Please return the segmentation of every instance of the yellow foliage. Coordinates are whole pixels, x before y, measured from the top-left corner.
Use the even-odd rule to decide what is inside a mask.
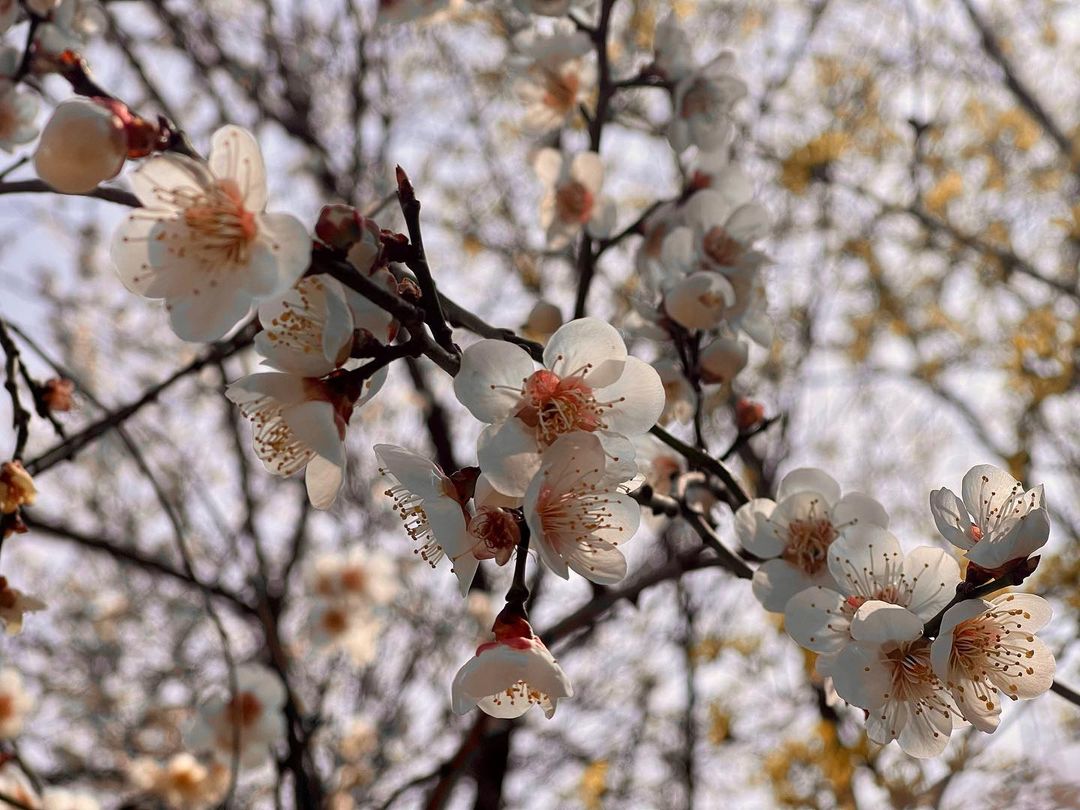
[[[1031,149],[1037,142],[1041,135],[1041,128],[1026,112],[1019,108],[1012,108],[1002,113],[998,118],[998,134],[1010,133],[1015,147],[1023,151]]]
[[[584,769],[579,787],[579,796],[582,806],[588,810],[601,810],[603,798],[607,791],[607,778],[609,766],[608,761],[602,759],[591,763]]]
[[[781,183],[795,194],[804,194],[816,172],[820,171],[839,158],[850,147],[851,138],[847,133],[839,131],[831,131],[820,134],[792,152],[781,164]]]
[[[963,191],[963,180],[958,171],[951,170],[940,179],[925,195],[925,203],[927,208],[936,215],[943,217],[948,203],[962,195]]]
[[[713,701],[709,707],[709,716],[708,739],[714,746],[718,746],[724,743],[730,737],[730,724],[731,718],[719,702]]]

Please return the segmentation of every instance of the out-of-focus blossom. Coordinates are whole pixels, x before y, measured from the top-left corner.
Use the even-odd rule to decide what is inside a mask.
[[[841,651],[832,670],[833,683],[838,695],[851,704],[867,710],[866,727],[868,738],[884,746],[895,739],[906,753],[921,758],[936,756],[944,750],[959,714],[942,681],[935,675],[931,662],[930,642],[921,638],[923,621],[903,607],[878,601],[868,601],[859,608],[852,620],[851,633],[855,641]]]
[[[319,648],[343,650],[357,667],[365,666],[376,658],[378,640],[383,624],[369,607],[342,599],[319,601],[309,614],[308,623],[312,643]]]
[[[320,597],[328,599],[341,599],[365,605],[382,606],[392,601],[399,589],[399,580],[393,558],[378,552],[369,552],[359,547],[354,547],[345,554],[325,554],[316,559],[309,574],[308,580],[311,591]]]
[[[969,470],[962,481],[962,499],[945,487],[930,493],[930,505],[937,527],[943,536],[956,546],[965,550],[968,560],[984,569],[996,569],[1013,560],[1026,558],[1044,545],[1048,539],[1050,527],[1042,484],[1025,491],[1023,484],[1006,472],[991,465],[978,465]]]
[[[679,23],[676,15],[672,13],[665,16],[656,27],[654,39],[654,68],[657,73],[668,81],[676,82],[692,72],[694,67],[692,47],[688,36]]]
[[[537,370],[532,359],[524,349],[502,340],[481,340],[466,349],[453,387],[458,398],[477,419],[490,425],[481,436],[478,448],[479,465],[496,489],[512,497],[522,496],[540,465],[540,453],[564,434],[576,431],[596,432],[604,443],[610,463],[630,469],[623,481],[633,476],[633,449],[628,439],[650,430],[664,409],[665,397],[661,378],[651,366],[629,355],[618,331],[606,322],[586,317],[564,325],[553,335],[544,350],[544,368]]]
[[[850,527],[827,549],[828,568],[836,584],[832,587],[815,586],[798,593],[788,601],[785,611],[785,628],[794,640],[807,649],[819,653],[818,670],[824,674],[831,673],[831,663],[842,648],[853,641],[850,630],[851,621],[859,607],[866,602],[876,600],[906,608],[926,623],[950,602],[961,580],[959,566],[954,558],[940,549],[921,546],[905,556],[896,537],[880,526],[862,524]]]
[[[17,589],[10,587],[6,577],[0,576],[0,618],[8,635],[16,635],[21,632],[24,616],[27,612],[34,612],[46,609],[46,603]]]
[[[588,580],[601,584],[612,584],[624,579],[626,572],[626,559],[616,546],[631,539],[639,527],[641,510],[636,501],[618,488],[621,476],[613,476],[605,470],[606,456],[601,440],[591,433],[577,432],[562,436],[544,452],[542,465],[525,494],[524,513],[531,532],[532,543],[544,564],[566,580],[570,568]]]
[[[31,695],[24,689],[22,677],[17,670],[10,668],[5,668],[0,671],[0,739],[11,739],[16,737],[22,730],[26,716],[33,707],[34,701]]]
[[[18,460],[0,464],[0,514],[12,514],[23,506],[33,505],[36,499],[37,492],[32,478]]]
[[[730,383],[734,378],[747,364],[749,348],[747,344],[734,338],[721,336],[715,339],[702,350],[699,359],[699,363],[702,381],[708,383]]]
[[[783,612],[789,599],[799,592],[816,585],[835,589],[837,584],[828,566],[828,549],[846,528],[858,525],[888,527],[888,514],[876,500],[855,491],[842,496],[839,484],[822,470],[802,468],[791,472],[780,481],[776,502],[763,498],[753,499],[738,510],[734,519],[740,542],[745,549],[765,561],[754,573],[752,590],[767,611]]]
[[[566,246],[585,228],[590,235],[600,237],[607,235],[614,227],[615,211],[612,202],[599,198],[603,179],[603,169],[600,157],[596,152],[581,152],[568,161],[560,151],[552,148],[543,148],[536,154],[533,166],[545,190],[540,209],[540,224],[546,230],[548,247],[557,250]]]
[[[286,699],[285,689],[277,674],[261,665],[246,664],[236,667],[237,694],[233,697],[216,695],[199,707],[199,713],[187,736],[187,744],[194,753],[207,752],[224,764],[231,763],[235,737],[238,730],[240,761],[243,767],[255,767],[268,760],[272,750],[285,736],[285,718],[282,712]]]
[[[752,429],[764,420],[765,416],[765,408],[761,403],[741,397],[736,403],[735,410],[735,417],[736,425],[740,433],[744,433]]]
[[[1035,698],[1047,691],[1053,682],[1056,667],[1052,652],[1034,634],[1050,621],[1053,612],[1045,600],[1033,594],[1009,593],[989,601],[969,600],[953,606],[943,616],[939,634],[932,644],[931,655],[934,671],[950,691],[963,717],[983,732],[994,732],[1000,721],[1001,704],[999,690],[1013,700]]]
[[[732,119],[732,107],[747,94],[748,87],[735,73],[735,56],[728,52],[719,56],[707,65],[682,77],[675,86],[673,94],[673,116],[668,132],[669,141],[676,152],[681,152],[692,145],[710,152],[726,143],[734,126]]]
[[[727,277],[719,273],[699,271],[672,281],[663,299],[664,310],[671,319],[686,329],[703,330],[715,328],[723,322],[727,313],[736,303],[735,289]]]
[[[529,339],[545,344],[550,338],[563,324],[563,319],[561,311],[556,305],[544,300],[538,300],[533,306],[525,323],[522,328],[523,335]]]
[[[659,375],[665,392],[665,404],[664,409],[658,421],[663,422],[674,420],[684,424],[689,423],[693,416],[695,408],[695,397],[693,388],[680,367],[675,361],[664,359],[653,363],[653,367]]]
[[[18,0],[0,0],[0,33],[4,32],[14,24],[17,18],[20,6]]]
[[[518,37],[515,43],[519,52],[530,61],[522,77],[515,82],[515,91],[525,106],[525,126],[534,131],[545,131],[565,125],[576,114],[580,106],[590,97],[595,81],[595,70],[587,58],[593,47],[588,35],[580,31],[569,33],[560,32],[542,37],[529,30]]]
[[[43,790],[41,806],[42,810],[100,810],[101,806],[97,799],[87,793],[60,788],[50,788]]]
[[[9,78],[13,76],[17,70],[21,55],[18,50],[4,46],[0,51],[0,149],[10,152],[19,146],[33,140],[38,131],[35,122],[39,106],[38,97],[33,93],[25,92]],[[17,10],[17,2],[12,2],[12,11]],[[0,18],[0,32],[6,27]],[[4,16],[4,10],[0,7],[0,17]]]
[[[9,761],[0,766],[0,792],[29,807],[37,807],[38,800],[32,785],[25,775],[14,763]]]
[[[130,176],[134,191],[145,208],[136,210],[118,229],[112,245],[112,258],[126,288],[146,298],[163,298],[175,333],[189,342],[219,340],[247,314],[255,302],[286,292],[309,266],[311,240],[301,222],[289,214],[265,214],[267,193],[265,169],[258,143],[248,131],[229,125],[214,133],[208,165],[174,153],[153,156]]]
[[[44,383],[42,391],[42,400],[49,411],[54,413],[71,411],[74,406],[75,383],[71,380],[64,378],[51,378]]]
[[[586,6],[592,0],[514,0],[515,5],[524,12],[544,16],[558,17],[567,14],[570,10]]]
[[[61,0],[52,11],[47,22],[39,26],[36,38],[36,46],[44,55],[57,56],[68,50],[80,51],[89,37],[102,30],[106,23],[105,15],[95,0]]]
[[[539,705],[549,719],[554,715],[559,699],[573,697],[573,688],[565,673],[540,639],[535,636],[529,623],[522,618],[508,623],[500,618],[494,623],[494,639],[479,646],[474,657],[459,670],[452,684],[452,706],[455,713],[463,714],[475,707],[494,717],[511,718],[523,715],[532,705]]]
[[[129,776],[134,785],[148,794],[163,801],[173,810],[204,810],[218,803],[223,797],[228,787],[229,777],[229,768],[217,761],[204,764],[187,752],[173,755],[166,764],[162,765],[149,758],[136,759],[129,767]]]
[[[400,24],[431,16],[450,6],[450,0],[378,0],[378,23]]]
[[[322,379],[272,372],[252,374],[233,383],[226,390],[226,395],[252,423],[254,450],[268,471],[276,475],[287,476],[306,468],[305,481],[311,504],[318,509],[327,509],[333,504],[344,480],[346,461],[344,442],[348,424],[354,413],[377,393],[386,378],[385,366],[368,380],[358,380],[344,372]]]

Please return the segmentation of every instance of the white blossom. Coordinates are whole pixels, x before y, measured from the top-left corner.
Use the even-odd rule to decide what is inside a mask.
[[[576,115],[580,105],[588,99],[594,88],[595,70],[587,58],[593,47],[588,35],[579,31],[569,33],[557,32],[549,36],[538,36],[531,30],[515,39],[517,50],[530,61],[523,69],[523,75],[515,82],[514,90],[526,108],[524,123],[529,130],[542,132],[565,125]]]
[[[187,743],[193,752],[207,752],[223,763],[231,763],[235,736],[239,735],[240,764],[244,767],[255,767],[270,759],[272,749],[285,737],[285,719],[283,710],[286,700],[285,688],[276,673],[259,664],[246,664],[236,667],[237,691],[234,697],[215,695],[199,707],[199,713],[187,736]]]
[[[1032,594],[1008,593],[989,601],[967,600],[952,607],[943,616],[939,633],[931,648],[931,658],[935,672],[951,692],[963,717],[981,731],[992,732],[998,727],[1001,709],[999,690],[1013,700],[1034,698],[1048,691],[1054,680],[1055,662],[1052,653],[1034,634],[1050,621],[1053,612],[1045,600]]]
[[[264,213],[267,195],[265,166],[255,137],[239,127],[227,126],[214,133],[208,165],[172,152],[149,158],[131,177],[133,188],[144,208],[135,210],[116,232],[111,254],[124,285],[131,291],[148,298],[164,298],[175,334],[188,341],[218,340],[248,314],[254,302],[283,293],[294,284],[309,264],[311,241],[304,226],[292,215]]]
[[[541,466],[525,494],[524,514],[531,533],[531,541],[545,565],[565,579],[569,577],[569,569],[598,584],[612,584],[624,579],[627,570],[625,558],[616,546],[631,539],[639,527],[641,510],[637,502],[619,488],[621,475],[612,476],[605,468],[606,456],[601,440],[591,433],[577,432],[562,436],[545,451]]]
[[[579,153],[570,160],[566,159],[560,151],[552,148],[543,148],[536,154],[533,166],[545,190],[540,209],[540,224],[546,230],[548,247],[557,250],[567,246],[585,228],[589,234],[598,237],[607,235],[614,227],[615,211],[612,202],[599,198],[603,179],[603,169],[600,157],[596,152],[587,151]]]
[[[706,151],[716,149],[727,141],[733,128],[732,107],[747,94],[747,84],[735,75],[734,55],[726,51],[708,64],[684,76],[676,83],[673,94],[673,116],[668,132],[669,141],[676,152],[682,152],[692,145]]]
[[[43,611],[47,606],[44,602],[17,589],[10,587],[6,578],[0,575],[0,618],[8,635],[17,635],[22,629],[24,615],[29,612]]]
[[[626,346],[615,327],[593,317],[569,322],[554,333],[544,350],[544,368],[537,370],[534,361],[522,348],[501,340],[482,340],[468,347],[463,354],[461,368],[453,383],[456,395],[477,419],[490,424],[481,435],[478,448],[479,465],[496,489],[510,496],[521,497],[540,465],[540,453],[564,434],[575,431],[598,432],[608,452],[610,463],[619,461],[628,472],[623,481],[633,476],[633,448],[627,438],[646,433],[656,422],[665,407],[664,388],[656,371],[649,365],[627,354]]]
[[[768,611],[783,612],[789,599],[799,592],[816,585],[835,589],[837,585],[829,569],[827,556],[829,548],[845,529],[857,525],[888,527],[888,517],[882,506],[872,498],[855,491],[841,497],[840,485],[823,471],[811,468],[800,468],[789,473],[780,482],[776,502],[763,498],[754,499],[740,508],[735,515],[735,525],[740,542],[745,549],[765,561],[755,572],[753,579],[754,594]]]
[[[204,764],[189,753],[183,752],[172,756],[163,766],[148,758],[136,759],[129,767],[129,776],[134,785],[154,797],[161,799],[173,810],[207,810],[222,799],[228,787],[229,771],[222,763],[214,761]]]
[[[13,739],[22,731],[26,716],[35,704],[31,695],[24,689],[22,677],[17,670],[10,668],[0,669],[0,739]]]
[[[573,697],[573,688],[565,673],[540,639],[534,635],[527,621],[521,620],[509,624],[496,620],[495,639],[479,646],[474,657],[459,670],[452,684],[452,705],[454,713],[463,714],[475,707],[494,717],[513,718],[522,715],[533,705],[539,705],[549,719],[554,715],[559,699]]]
[[[962,499],[945,487],[930,493],[930,505],[937,527],[943,536],[956,546],[965,550],[970,561],[984,569],[996,569],[1013,560],[1026,558],[1044,545],[1048,539],[1050,526],[1041,484],[1025,492],[1023,485],[1007,472],[991,465],[978,465],[969,470],[962,481]]]

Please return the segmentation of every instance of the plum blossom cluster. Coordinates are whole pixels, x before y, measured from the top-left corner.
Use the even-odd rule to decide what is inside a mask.
[[[993,732],[999,724],[1003,694],[1012,700],[1036,698],[1051,686],[1056,666],[1051,652],[1035,633],[1049,622],[1052,611],[1038,595],[999,591],[1024,580],[1039,561],[1029,557],[1048,540],[1049,524],[1041,485],[1029,490],[1005,471],[980,464],[965,474],[960,498],[946,488],[930,493],[931,512],[942,535],[967,556],[964,577],[957,557],[942,548],[922,547],[905,554],[898,539],[888,531],[888,517],[879,503],[860,493],[841,494],[840,485],[820,470],[800,469],[788,474],[780,483],[776,501],[756,498],[737,510],[736,527],[743,548],[763,561],[754,574],[753,591],[766,610],[783,613],[787,631],[798,644],[817,654],[816,666],[840,698],[865,711],[868,738],[883,745],[895,740],[910,755],[927,758],[942,753],[954,727],[970,724],[983,732]],[[988,601],[979,597],[999,593]]]
[[[406,449],[389,445],[375,446],[382,470],[393,483],[387,492],[422,558],[434,566],[447,557],[465,596],[481,561],[507,564],[516,554],[519,573],[524,571],[523,549],[534,549],[542,563],[564,579],[573,571],[598,585],[619,583],[628,571],[620,546],[635,536],[640,520],[640,507],[626,492],[637,473],[634,442],[654,425],[665,404],[660,377],[650,365],[629,355],[622,337],[611,325],[590,317],[565,323],[552,334],[539,363],[521,347],[501,340],[482,340],[465,349],[453,386],[459,401],[485,426],[477,443],[478,466],[448,474],[432,462]],[[460,713],[477,706],[496,717],[517,716],[538,703],[550,717],[559,699],[573,694],[566,676],[527,622],[521,604],[509,596],[507,606],[495,621],[493,640],[483,644],[453,682],[453,708]]]

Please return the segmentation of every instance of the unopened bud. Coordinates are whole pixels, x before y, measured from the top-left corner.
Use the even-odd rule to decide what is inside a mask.
[[[544,300],[540,300],[533,307],[523,327],[523,331],[528,338],[542,342],[546,341],[563,323],[562,313],[556,305]]]
[[[738,372],[746,366],[748,357],[748,345],[735,339],[722,337],[715,340],[701,352],[699,363],[702,381],[709,383],[723,383],[730,382]]]
[[[105,103],[79,98],[60,103],[42,132],[38,147],[34,157],[34,164],[39,176],[54,189],[62,193],[79,194],[91,191],[99,184],[118,175],[128,155],[128,139],[124,121]]]
[[[758,402],[742,398],[737,401],[735,408],[735,419],[737,428],[740,433],[746,432],[760,423],[764,418],[764,406]]]
[[[351,206],[340,204],[324,205],[320,213],[315,229],[316,236],[327,245],[337,250],[346,251],[362,237],[359,212]]]
[[[399,295],[406,300],[417,304],[422,298],[422,292],[417,284],[412,279],[404,278],[397,282]]]
[[[4,462],[0,467],[0,514],[8,515],[13,514],[22,506],[34,504],[37,492],[31,476],[23,467],[19,461]]]
[[[73,395],[76,387],[71,380],[62,378],[52,378],[44,383],[42,394],[42,399],[50,412],[69,412],[73,406]]]

